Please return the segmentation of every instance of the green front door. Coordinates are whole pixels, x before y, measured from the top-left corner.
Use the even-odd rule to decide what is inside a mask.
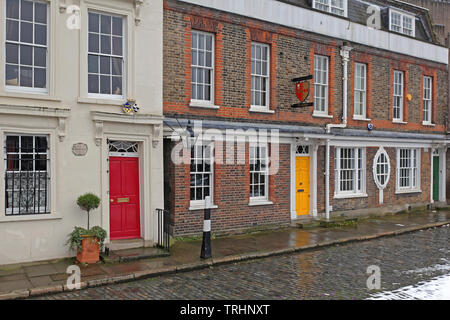
[[[440,183],[439,178],[440,180],[440,174],[439,176],[440,169],[439,156],[434,156],[433,159],[433,200],[435,201],[439,201],[439,187]]]

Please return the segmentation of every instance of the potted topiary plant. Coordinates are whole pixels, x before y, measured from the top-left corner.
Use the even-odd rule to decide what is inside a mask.
[[[95,263],[99,261],[99,255],[100,251],[103,247],[103,243],[106,236],[106,231],[100,227],[96,226],[90,228],[90,212],[99,207],[100,199],[94,194],[88,193],[78,197],[77,202],[78,206],[87,213],[88,218],[87,229],[80,227],[75,227],[73,232],[69,236],[69,238],[66,244],[70,246],[71,249],[77,249],[77,261],[81,263]]]

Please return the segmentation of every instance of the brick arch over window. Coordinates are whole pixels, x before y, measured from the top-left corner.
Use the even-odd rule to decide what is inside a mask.
[[[336,102],[335,97],[336,92],[335,71],[336,55],[337,47],[335,42],[331,41],[329,45],[326,45],[317,43],[313,43],[310,48],[310,74],[314,75],[314,56],[317,55],[327,56],[329,58],[328,77],[328,115],[334,116]],[[308,102],[314,102],[314,85],[311,85],[309,99],[313,100]],[[310,107],[310,112],[313,113],[314,107]],[[310,83],[313,84],[313,81]]]
[[[437,118],[437,111],[436,113],[437,107],[437,72],[436,70],[423,65],[421,67],[420,91],[420,122],[424,121],[423,112],[424,107],[423,98],[423,85],[424,77],[432,77],[431,86],[431,123],[436,124]]]
[[[393,97],[394,93],[394,71],[403,71],[403,116],[402,121],[406,123],[408,120],[408,101],[406,96],[409,92],[409,88],[408,84],[409,80],[409,63],[398,61],[391,60],[390,73],[390,103],[389,120],[393,121],[393,109],[394,101]]]
[[[269,55],[270,59],[269,74],[270,75],[269,82],[269,109],[275,111],[277,105],[276,94],[276,88],[277,54],[277,43],[278,35],[270,32],[254,28],[247,28],[246,32],[246,93],[247,91],[245,102],[246,106],[250,109],[251,101],[251,54],[252,42],[256,42],[269,45],[270,50]]]
[[[185,15],[184,19],[186,23],[184,31],[185,39],[184,49],[185,71],[185,101],[186,105],[189,105],[191,97],[191,34],[192,30],[207,32],[214,34],[214,89],[214,99],[213,103],[220,106],[223,104],[223,79],[222,75],[223,71],[223,24],[214,20],[203,17],[200,17],[192,15]]]
[[[372,88],[373,90],[372,81],[372,72],[373,68],[372,63],[372,56],[366,53],[355,52],[351,52],[352,59],[351,60],[351,70],[349,78],[350,97],[350,107],[349,118],[352,119],[354,114],[355,100],[355,64],[360,63],[366,65],[366,118],[372,119]]]

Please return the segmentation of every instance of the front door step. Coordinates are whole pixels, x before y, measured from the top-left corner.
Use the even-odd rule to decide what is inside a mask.
[[[116,240],[112,240],[109,244],[105,245],[112,251],[124,250],[129,249],[140,248],[145,246],[145,242],[144,239],[138,238],[136,239],[130,239]]]
[[[148,248],[141,247],[143,248],[126,249],[122,250],[110,251],[108,255],[102,255],[102,260],[106,263],[114,263],[134,261],[138,260],[163,257],[171,255],[170,253],[164,250],[154,247],[146,247]]]

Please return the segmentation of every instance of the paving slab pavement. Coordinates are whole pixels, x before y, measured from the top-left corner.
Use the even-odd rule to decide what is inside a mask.
[[[236,262],[265,257],[273,255],[286,254],[308,249],[351,242],[368,240],[384,236],[391,236],[408,232],[450,224],[450,211],[441,210],[404,213],[390,216],[362,219],[356,225],[343,227],[302,229],[294,228],[288,228],[234,236],[216,238],[212,240],[212,250],[213,258],[205,260],[200,259],[201,240],[189,241],[178,241],[171,248],[171,255],[135,261],[112,263],[102,263],[86,266],[80,265],[82,288],[127,281],[170,273],[181,272],[208,267],[213,265]],[[66,282],[69,275],[65,273],[68,266],[74,264],[74,258],[42,262],[0,266],[0,299],[15,299],[44,294],[66,291],[71,291],[66,287]],[[122,256],[126,256],[129,252],[124,252]]]

